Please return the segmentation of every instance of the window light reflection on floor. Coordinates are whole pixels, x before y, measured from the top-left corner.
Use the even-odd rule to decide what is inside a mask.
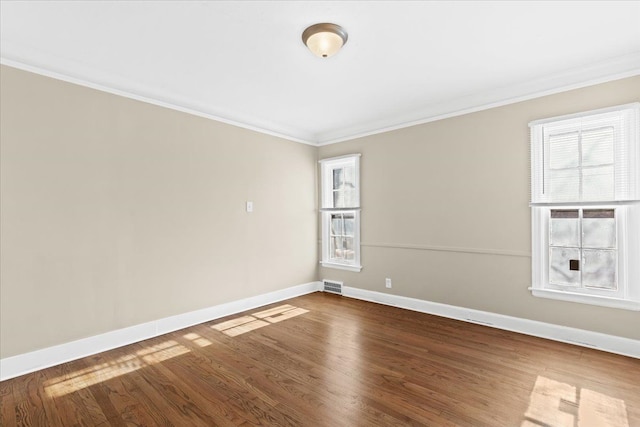
[[[251,314],[212,325],[212,328],[229,336],[234,337],[259,328],[298,316],[309,312],[307,310],[286,304],[280,306]]]
[[[150,346],[134,353],[123,356],[112,361],[97,364],[89,368],[79,370],[72,373],[55,378],[45,383],[45,390],[50,397],[59,397],[108,380],[172,358],[189,352],[190,350],[186,347],[173,340],[168,340],[155,345]]]
[[[212,344],[212,342],[206,339],[195,333],[188,333],[182,337],[191,341],[200,347],[204,347],[208,346]]]
[[[168,340],[157,344],[146,347],[136,352],[65,375],[53,379],[45,383],[45,390],[50,397],[59,397],[108,380],[140,369],[190,352],[189,348],[184,346],[173,340]],[[211,327],[233,337],[253,330],[307,313],[308,310],[292,306],[287,304],[217,324]],[[195,333],[187,333],[183,337],[200,347],[210,346],[212,342]]]
[[[624,401],[586,388],[577,388],[571,385],[553,380],[542,376],[538,376],[530,397],[530,403],[525,415],[525,420],[520,427],[539,427],[543,426],[564,427],[629,427],[626,409]]]

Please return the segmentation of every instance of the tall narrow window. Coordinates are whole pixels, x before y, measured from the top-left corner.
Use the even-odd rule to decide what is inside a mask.
[[[326,267],[337,268],[360,272],[360,199],[359,176],[359,162],[360,154],[320,160],[321,170],[322,200],[321,205],[322,235],[322,265]]]
[[[530,123],[531,141],[532,274],[533,278],[532,293],[536,296],[636,310],[640,310],[640,127],[640,103],[538,121]]]

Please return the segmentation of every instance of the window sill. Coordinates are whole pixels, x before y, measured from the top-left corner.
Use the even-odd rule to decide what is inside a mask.
[[[362,268],[362,266],[358,265],[349,265],[341,264],[326,262],[322,261],[324,262],[321,262],[322,267],[328,268],[339,269],[354,272],[360,272]]]
[[[640,301],[622,299],[580,294],[562,291],[551,290],[545,289],[529,288],[534,296],[539,297],[566,301],[615,308],[636,311],[640,311]]]

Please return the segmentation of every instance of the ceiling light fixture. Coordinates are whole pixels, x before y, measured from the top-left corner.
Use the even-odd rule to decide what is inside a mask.
[[[316,56],[325,58],[333,55],[338,52],[343,45],[347,42],[348,36],[347,32],[340,26],[332,23],[318,23],[306,28],[302,34],[302,41],[310,50]]]

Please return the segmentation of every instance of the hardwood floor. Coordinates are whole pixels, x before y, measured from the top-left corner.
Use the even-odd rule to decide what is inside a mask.
[[[259,425],[356,426],[547,426],[640,426],[640,360],[329,294],[315,293],[197,326],[6,381],[0,383],[1,426],[240,426]]]

